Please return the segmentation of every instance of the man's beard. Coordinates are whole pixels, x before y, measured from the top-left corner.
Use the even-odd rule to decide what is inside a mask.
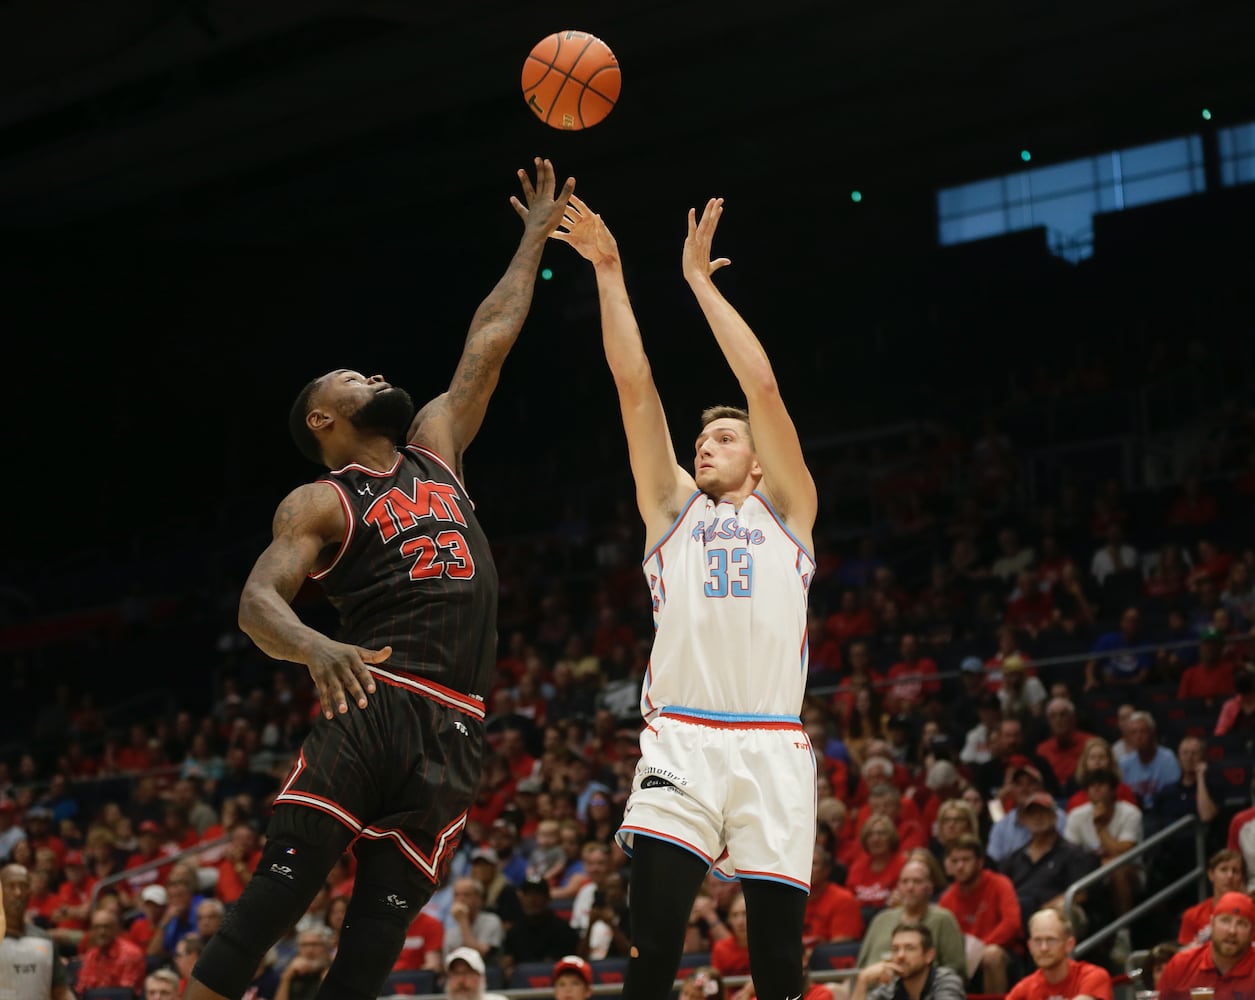
[[[406,391],[395,387],[376,393],[348,419],[359,430],[380,432],[389,435],[396,444],[405,443],[415,413],[413,401]]]

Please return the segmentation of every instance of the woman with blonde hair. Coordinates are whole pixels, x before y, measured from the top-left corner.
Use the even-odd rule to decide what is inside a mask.
[[[1111,771],[1117,778],[1116,798],[1142,808],[1133,790],[1122,780],[1121,770],[1109,742],[1101,737],[1091,737],[1085,744],[1073,775],[1065,785],[1064,794],[1068,796],[1066,808],[1067,813],[1089,801],[1087,790],[1087,774],[1096,771]]]
[[[947,799],[939,806],[933,830],[930,833],[930,853],[939,865],[943,865],[946,852],[950,844],[958,840],[962,835],[969,834],[984,841],[979,819],[971,804],[961,798]]]
[[[859,839],[863,850],[849,866],[845,888],[853,892],[861,904],[879,909],[886,906],[907,858],[901,850],[897,830],[892,820],[881,814],[872,814],[860,830]]]

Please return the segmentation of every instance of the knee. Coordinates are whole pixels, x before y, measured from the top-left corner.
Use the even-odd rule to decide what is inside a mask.
[[[1004,947],[994,944],[986,944],[982,952],[981,967],[999,969],[1006,969],[1008,961],[1008,955]]]

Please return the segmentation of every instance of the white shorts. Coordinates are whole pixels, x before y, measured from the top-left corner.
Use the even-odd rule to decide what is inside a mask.
[[[666,707],[641,731],[641,756],[617,840],[630,856],[635,836],[650,836],[682,847],[701,857],[722,879],[753,878],[777,881],[808,891],[816,833],[816,776],[814,756],[808,738],[797,717],[742,715]]]

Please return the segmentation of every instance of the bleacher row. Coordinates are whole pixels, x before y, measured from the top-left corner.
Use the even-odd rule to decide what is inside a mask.
[[[552,988],[553,982],[553,961],[520,963],[513,968],[508,976],[500,966],[488,965],[486,972],[486,989],[492,991]],[[430,995],[438,993],[438,978],[432,970],[402,970],[392,972],[387,979],[382,996]],[[810,968],[817,971],[853,969],[858,952],[859,941],[818,944],[812,953]],[[594,985],[615,985],[623,982],[628,962],[627,958],[609,958],[590,962],[594,977]],[[134,994],[127,988],[94,988],[86,991],[78,1000],[134,1000]],[[689,970],[710,964],[710,955],[706,951],[683,955],[678,973],[682,977]],[[71,982],[75,980],[81,960],[73,959],[68,963]],[[149,963],[149,972],[165,964],[157,955]]]

